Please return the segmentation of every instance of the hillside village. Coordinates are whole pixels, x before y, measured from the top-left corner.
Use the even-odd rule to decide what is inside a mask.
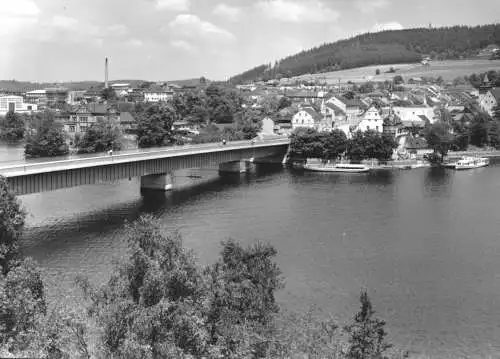
[[[396,154],[400,158],[406,158],[427,147],[425,141],[415,139],[418,135],[416,129],[420,129],[441,119],[445,110],[456,121],[470,120],[482,111],[492,117],[494,109],[500,102],[500,88],[496,87],[496,74],[493,70],[489,75],[495,77],[492,82],[486,73],[482,78],[479,86],[474,87],[470,82],[460,81],[445,83],[439,79],[425,78],[410,78],[405,80],[399,76],[395,76],[392,82],[370,82],[359,85],[351,83],[328,85],[303,81],[292,84],[285,81],[262,81],[245,85],[209,84],[202,78],[195,86],[183,86],[167,83],[144,83],[137,86],[121,82],[110,84],[107,88],[103,87],[84,90],[69,90],[63,87],[40,89],[28,91],[16,90],[4,90],[0,97],[0,116],[5,116],[9,111],[28,115],[49,110],[55,113],[56,119],[62,126],[70,143],[77,135],[81,136],[94,124],[104,121],[111,121],[119,125],[124,132],[132,136],[137,128],[137,106],[160,105],[171,105],[182,98],[206,96],[207,88],[220,88],[238,98],[228,121],[210,117],[210,112],[205,116],[205,120],[193,120],[193,115],[179,112],[171,130],[183,132],[185,141],[190,141],[190,136],[202,133],[207,125],[212,124],[224,129],[234,125],[236,113],[251,110],[257,113],[261,136],[287,136],[299,128],[310,128],[321,132],[341,129],[349,139],[355,132],[372,130],[381,133],[390,133],[400,143]],[[281,104],[272,106],[269,102]]]

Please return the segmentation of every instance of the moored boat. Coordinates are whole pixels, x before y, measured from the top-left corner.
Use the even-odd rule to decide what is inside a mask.
[[[463,170],[479,168],[488,166],[489,162],[489,159],[484,157],[462,157],[461,159],[453,164],[449,163],[446,167],[453,168],[456,170]]]
[[[324,164],[307,164],[303,166],[305,170],[321,172],[337,172],[358,173],[362,173],[370,171],[370,167],[360,164],[328,164],[322,165]]]

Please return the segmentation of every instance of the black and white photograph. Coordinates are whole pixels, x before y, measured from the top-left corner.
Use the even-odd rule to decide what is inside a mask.
[[[0,0],[0,299],[0,358],[84,359],[499,359],[500,347],[500,0],[17,0]]]

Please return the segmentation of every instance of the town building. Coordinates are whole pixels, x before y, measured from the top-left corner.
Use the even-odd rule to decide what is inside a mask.
[[[372,105],[360,116],[361,120],[356,129],[356,131],[360,131],[364,132],[369,130],[373,130],[382,134],[383,130],[383,119],[381,115],[381,112],[376,106]]]
[[[491,116],[492,116],[495,108],[496,107],[500,105],[500,87],[496,88],[493,88],[488,91],[485,95],[480,97],[479,104],[480,108]]]
[[[42,90],[35,90],[26,92],[25,96],[26,102],[32,104],[36,104],[40,106],[43,106],[47,104],[47,97],[46,90],[40,89]]]
[[[110,120],[114,118],[119,119],[116,113],[108,109],[106,105],[94,103],[86,105],[81,105],[69,112],[69,115],[64,124],[64,129],[69,136],[73,138],[77,135],[83,135],[90,126],[100,121]]]
[[[66,100],[67,103],[71,105],[76,105],[78,104],[84,99],[86,91],[84,90],[73,90],[68,92],[68,96]]]
[[[292,119],[292,129],[294,130],[297,128],[305,128],[318,129],[319,124],[323,117],[311,107],[304,107],[295,114]]]
[[[275,122],[270,117],[266,117],[262,120],[262,124],[261,133],[264,134],[274,134],[275,132]]]
[[[117,97],[123,97],[128,95],[128,92],[131,87],[130,88],[130,84],[126,83],[116,83],[111,85],[111,88],[114,90]]]
[[[45,88],[46,94],[46,105],[51,108],[63,108],[66,103],[66,102],[68,95],[68,89],[64,88],[47,88],[46,90]]]
[[[393,109],[395,114],[400,118],[403,123],[408,122],[414,122],[418,123],[428,121],[431,123],[435,122],[434,108],[425,106],[414,106],[408,107],[395,106]]]
[[[150,88],[144,91],[144,101],[147,102],[165,102],[171,100],[173,97],[174,93],[172,90],[161,88],[163,87],[157,86],[151,86]]]
[[[6,115],[10,111],[17,113],[30,113],[37,110],[37,104],[29,104],[25,103],[22,96],[8,95],[5,96],[0,96],[0,115]]]

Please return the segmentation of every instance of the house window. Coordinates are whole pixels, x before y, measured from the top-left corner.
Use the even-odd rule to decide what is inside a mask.
[[[32,110],[32,106],[27,106],[27,110],[31,111]]]
[[[88,117],[85,116],[81,116],[80,118],[80,122],[86,122],[84,123],[88,122]]]
[[[80,131],[82,132],[86,132],[87,130],[87,126],[80,126]]]
[[[69,126],[69,131],[70,133],[74,133],[75,131],[75,126]]]
[[[379,130],[379,126],[375,126],[377,133]]]
[[[367,130],[370,130],[370,126],[367,126]]]

